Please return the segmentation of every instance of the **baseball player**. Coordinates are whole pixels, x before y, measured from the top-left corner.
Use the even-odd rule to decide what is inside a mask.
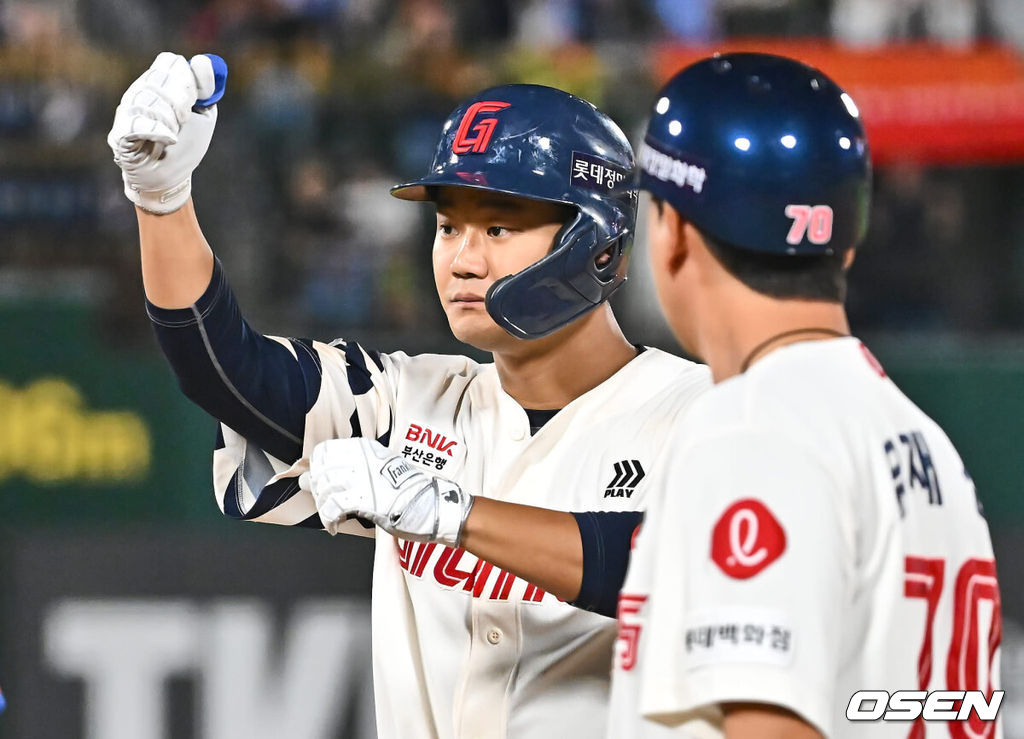
[[[581,560],[554,553],[538,565],[530,556],[555,513],[504,507],[500,519],[489,514],[493,502],[477,496],[461,532],[462,546],[538,581],[554,581],[561,567],[566,581],[601,581],[616,590],[623,578],[594,552],[620,549],[623,534],[637,545],[621,597],[609,737],[817,737],[870,735],[998,737],[1001,728],[977,714],[947,725],[904,714],[902,721],[861,724],[847,718],[854,692],[865,690],[982,690],[990,703],[997,688],[1001,625],[999,591],[988,530],[970,478],[946,434],[900,393],[865,346],[850,334],[843,305],[846,270],[865,231],[870,197],[870,163],[864,132],[853,100],[820,72],[788,59],[753,53],[707,59],[679,73],[658,95],[640,154],[641,186],[653,195],[649,238],[659,297],[679,341],[709,362],[718,387],[697,402],[658,459],[648,521],[635,536],[599,525],[595,544],[584,536]],[[328,528],[358,514],[389,530],[435,540],[438,524],[466,506],[457,484],[413,469],[390,475],[398,459],[366,440],[328,442],[331,452],[315,453],[310,483]],[[502,528],[514,528],[519,546],[498,538]],[[563,545],[578,535],[563,526]]]
[[[259,335],[243,319],[220,264],[203,237],[191,200],[191,176],[210,143],[216,120],[217,68],[205,55],[190,60],[166,52],[125,92],[108,138],[138,216],[147,307],[160,343],[186,394],[221,422],[214,458],[215,493],[222,511],[233,518],[320,528],[315,500],[298,482],[317,458],[316,479],[331,478],[338,439],[362,437],[395,455],[377,469],[396,488],[426,470],[449,479],[385,531],[350,516],[336,516],[329,530],[376,537],[372,606],[374,680],[379,736],[401,738],[599,736],[604,732],[615,621],[568,605],[562,599],[597,608],[587,584],[576,578],[529,581],[458,547],[467,521],[500,516],[515,503],[552,508],[541,524],[554,541],[576,541],[567,558],[574,561],[595,519],[632,531],[645,504],[648,471],[678,416],[711,384],[707,369],[657,350],[634,346],[624,338],[606,301],[623,282],[636,211],[636,191],[626,185],[634,164],[629,144],[614,123],[589,103],[550,87],[511,85],[486,90],[461,104],[445,123],[429,174],[392,190],[398,198],[433,202],[438,212],[432,264],[438,293],[455,337],[494,354],[494,363],[481,364],[463,356],[383,354],[340,339],[330,343]],[[465,491],[487,491],[493,499],[475,508]],[[498,540],[513,535],[521,519],[510,513]],[[576,518],[558,511],[591,511]]]
[[[846,718],[852,695],[859,690],[994,690],[999,687],[1000,597],[988,528],[970,476],[946,434],[898,389],[862,342],[850,335],[843,304],[846,272],[867,226],[871,180],[868,148],[858,110],[850,97],[821,72],[789,59],[760,54],[735,54],[703,60],[679,72],[658,94],[638,160],[641,188],[651,192],[650,247],[659,298],[678,340],[709,363],[717,386],[698,401],[656,471],[652,515],[641,528],[622,594],[609,737],[712,736],[742,737],[1000,736],[995,720],[936,721],[854,722]],[[699,193],[677,174],[697,166],[707,175]]]

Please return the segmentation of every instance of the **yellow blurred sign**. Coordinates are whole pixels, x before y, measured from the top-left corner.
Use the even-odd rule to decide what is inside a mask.
[[[95,411],[88,408],[80,391],[63,378],[42,378],[20,390],[0,381],[0,483],[18,475],[38,484],[69,483],[101,483],[137,481],[148,474],[151,461],[151,435],[143,417],[130,411]]]

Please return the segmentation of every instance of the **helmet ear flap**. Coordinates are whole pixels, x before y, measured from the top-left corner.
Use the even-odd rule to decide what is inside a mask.
[[[598,230],[591,225],[585,233],[578,234],[572,244],[568,246],[568,252],[565,259],[566,267],[566,275],[570,284],[589,301],[595,304],[605,301],[626,279],[626,263],[625,256],[631,243],[632,235],[629,230],[625,230],[613,240],[602,243],[598,242]],[[608,254],[610,258],[603,264],[599,264],[599,260],[603,254]]]
[[[580,213],[557,233],[553,250],[544,258],[516,274],[500,279],[490,286],[485,299],[487,310],[497,324],[514,336],[525,339],[539,338],[558,330],[603,302],[625,281],[625,257],[630,241],[629,231],[606,244],[599,242],[599,232],[592,219]],[[597,258],[611,248],[612,257],[607,264],[598,267]]]
[[[598,253],[594,256],[595,275],[602,280],[610,280],[615,277],[624,258],[626,251],[626,247],[628,240],[628,233],[620,236],[613,241],[603,250]],[[600,261],[605,255],[609,258],[602,264]]]

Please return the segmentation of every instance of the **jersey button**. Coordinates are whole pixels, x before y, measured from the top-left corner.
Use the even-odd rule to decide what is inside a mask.
[[[500,629],[493,628],[488,631],[486,638],[488,642],[493,645],[499,644],[502,639],[503,634]]]
[[[510,432],[511,438],[515,441],[520,441],[524,439],[526,435],[524,430],[520,428],[515,428]]]

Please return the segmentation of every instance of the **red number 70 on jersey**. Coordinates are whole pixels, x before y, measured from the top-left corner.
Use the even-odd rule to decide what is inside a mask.
[[[946,661],[946,688],[950,690],[982,690],[978,673],[980,625],[979,620],[980,604],[985,601],[991,602],[991,617],[988,625],[986,689],[990,698],[992,691],[992,661],[1000,643],[1002,630],[1001,605],[994,560],[974,558],[966,561],[957,573],[954,588],[952,635]],[[905,560],[905,597],[924,599],[927,603],[927,618],[923,642],[918,660],[918,680],[920,690],[927,690],[931,678],[933,625],[944,582],[945,559],[907,556]],[[975,713],[967,721],[948,724],[953,739],[980,739],[991,736],[995,728],[995,722],[983,722]],[[921,739],[924,735],[924,720],[918,717],[909,732],[909,739]]]

